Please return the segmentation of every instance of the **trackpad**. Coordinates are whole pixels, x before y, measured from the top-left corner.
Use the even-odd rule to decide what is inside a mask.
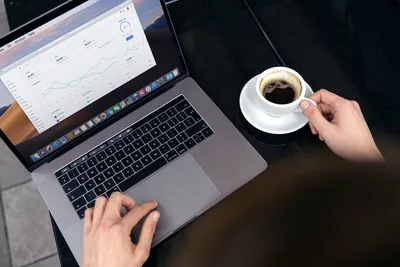
[[[185,156],[179,159],[135,188],[131,190],[128,194],[135,199],[137,203],[142,203],[148,201],[155,200],[159,202],[159,206],[157,209],[161,215],[154,238],[154,242],[161,238],[165,237],[194,217],[197,213],[216,200],[221,197],[221,193],[190,153]],[[136,228],[134,235],[137,236]]]

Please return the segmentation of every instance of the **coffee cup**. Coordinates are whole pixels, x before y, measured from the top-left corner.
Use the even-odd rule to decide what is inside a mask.
[[[301,75],[292,69],[284,67],[275,67],[266,70],[258,77],[256,85],[256,92],[258,96],[259,107],[267,114],[273,117],[282,117],[293,112],[301,112],[300,103],[304,100],[310,101],[313,105],[317,106],[316,102],[306,97],[305,97],[308,85],[304,80]]]

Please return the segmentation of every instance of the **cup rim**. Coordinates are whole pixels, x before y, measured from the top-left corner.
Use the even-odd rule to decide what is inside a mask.
[[[259,97],[264,103],[274,107],[282,107],[280,108],[286,107],[290,107],[297,104],[297,102],[301,102],[301,101],[304,97],[306,92],[306,88],[305,81],[301,75],[296,71],[292,69],[285,67],[272,67],[262,72],[259,76],[257,80],[256,87],[257,94]],[[275,71],[285,71],[290,73],[294,75],[300,80],[301,86],[301,91],[299,97],[294,101],[290,103],[286,104],[277,104],[270,101],[266,99],[265,98],[261,93],[259,89],[260,89],[260,85],[261,79],[269,73]]]

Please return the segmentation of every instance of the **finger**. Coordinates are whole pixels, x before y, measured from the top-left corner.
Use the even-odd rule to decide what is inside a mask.
[[[310,99],[314,100],[317,104],[322,103],[329,105],[333,104],[336,101],[343,99],[343,98],[335,94],[324,89],[322,89],[318,91],[311,96]]]
[[[88,233],[90,230],[92,225],[93,215],[93,209],[91,208],[89,208],[85,210],[84,223],[84,233]]]
[[[309,125],[311,129],[311,131],[313,135],[317,135],[318,133],[318,132],[312,123],[310,121]]]
[[[119,192],[114,192],[109,199],[106,206],[104,213],[103,218],[108,221],[114,222],[120,219],[121,217],[121,208],[124,207],[128,210],[132,210],[135,206],[136,204],[135,200],[127,195],[123,194]]]
[[[97,229],[97,227],[100,223],[101,220],[103,216],[107,201],[107,200],[105,197],[101,196],[96,199],[95,205],[93,211],[92,229]]]
[[[147,259],[148,259],[154,234],[155,232],[156,226],[159,219],[160,215],[158,211],[154,211],[147,217],[144,223],[140,234],[139,241],[136,247],[134,254],[134,258],[137,262],[137,266],[142,266]]]
[[[304,115],[305,115],[314,126],[320,135],[324,136],[324,135],[332,129],[333,125],[325,119],[318,108],[311,104],[306,100],[307,101],[302,101],[300,105]]]
[[[150,202],[147,202],[137,206],[128,212],[122,219],[122,223],[128,232],[130,233],[134,226],[147,214],[158,206],[158,203],[154,201]]]
[[[324,142],[324,138],[320,135],[319,136],[320,141]]]

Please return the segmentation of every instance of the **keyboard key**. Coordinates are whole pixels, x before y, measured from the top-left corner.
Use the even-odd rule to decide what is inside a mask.
[[[93,180],[98,184],[96,185],[102,184],[105,180],[106,182],[106,179],[104,175],[102,174],[97,175]]]
[[[115,157],[118,161],[125,157],[127,155],[121,150],[119,151],[117,151],[114,155]]]
[[[165,112],[169,115],[168,116],[172,117],[176,115],[177,113],[176,109],[173,107],[171,108]]]
[[[123,150],[125,153],[126,154],[128,155],[135,151],[134,147],[130,144],[131,145],[126,146]]]
[[[119,183],[119,187],[123,193],[142,180],[149,176],[151,174],[163,167],[163,166],[167,164],[167,161],[162,157],[152,163],[145,168],[138,172],[129,179],[126,180],[120,184]]]
[[[201,121],[197,123],[187,130],[186,131],[185,133],[190,137],[191,137],[202,130],[207,127],[207,124],[203,121]]]
[[[125,157],[121,162],[124,164],[125,168],[126,167],[130,165],[134,162],[130,156]]]
[[[169,137],[165,134],[163,134],[158,137],[158,141],[162,144],[168,141],[169,139]]]
[[[147,155],[141,159],[142,164],[146,166],[147,165],[151,163],[152,161],[151,157],[148,155]]]
[[[94,192],[98,195],[96,196],[100,196],[106,192],[106,191],[103,185],[101,185],[97,186],[94,190]]]
[[[143,146],[140,150],[140,152],[143,154],[141,155],[145,155],[148,154],[151,150],[149,146],[147,145]]]
[[[115,150],[114,146],[110,145],[112,146],[107,147],[105,150],[106,154],[109,156],[115,153],[116,152],[116,148]]]
[[[150,132],[152,128],[151,128],[149,124],[144,124],[146,125],[143,125],[140,129],[144,134],[149,132],[149,130]]]
[[[133,145],[135,149],[138,149],[144,145],[144,142],[140,139],[138,139],[134,141]]]
[[[178,157],[178,155],[176,151],[174,150],[173,150],[169,151],[169,152],[165,154],[165,157],[169,162],[173,160]]]
[[[84,218],[86,209],[87,209],[85,205],[84,207],[83,207],[77,211],[77,213],[80,219],[83,219]]]
[[[142,153],[141,152],[137,150],[136,152],[135,150],[135,152],[131,154],[132,159],[135,161],[139,160],[142,156]]]
[[[94,181],[92,180],[90,180],[84,184],[85,187],[88,191],[96,187],[96,185]]]
[[[96,168],[94,167],[90,169],[87,171],[88,176],[91,178],[92,178],[98,174],[98,172]]]
[[[129,134],[123,138],[124,143],[127,145],[133,142],[134,140],[134,138]]]
[[[100,162],[100,163],[96,165],[96,167],[99,172],[102,172],[109,167],[107,165],[105,162]]]
[[[194,123],[195,125],[195,122],[193,118],[190,117],[184,121],[184,123],[187,127],[191,127]]]
[[[111,166],[117,162],[117,161],[114,156],[112,156],[112,155],[108,157],[105,161],[108,166]]]
[[[114,178],[115,183],[118,184],[124,180],[126,178],[121,174],[123,173],[119,173],[115,175],[114,174],[113,180]]]
[[[160,128],[161,131],[165,132],[169,130],[170,129],[170,125],[169,127],[168,123],[164,123],[162,124],[161,124],[159,128]]]
[[[75,210],[79,210],[85,206],[86,205],[86,201],[83,196],[81,197],[74,202],[72,204],[75,209]]]
[[[175,107],[179,112],[184,110],[185,109],[190,106],[189,102],[186,100],[184,100],[182,101],[176,105],[175,106]]]
[[[101,161],[107,158],[107,154],[103,151],[100,152],[95,156],[98,161]]]
[[[199,143],[203,141],[204,139],[205,141],[205,137],[202,135],[196,138],[195,139],[196,143]]]
[[[149,122],[149,123],[151,127],[155,128],[159,126],[160,124],[160,123],[157,118],[154,119]]]
[[[144,167],[142,163],[139,161],[135,162],[133,165],[132,163],[132,168],[133,168],[135,172],[137,172],[143,168]]]
[[[172,139],[168,141],[168,146],[169,144],[170,148],[173,148],[177,146],[178,144],[179,146],[179,143],[177,139],[175,138]]]
[[[125,148],[125,143],[121,140],[120,140],[114,144],[114,147],[118,150],[123,148],[124,146]]]
[[[95,205],[95,200],[93,201],[88,204],[87,205],[88,208],[93,208]]]
[[[78,180],[80,184],[84,184],[85,183],[90,179],[86,173],[84,173],[82,174],[77,177],[77,181]]]
[[[153,139],[150,134],[146,134],[142,137],[142,141],[145,143],[149,143],[148,142]]]
[[[182,143],[188,139],[188,136],[184,133],[180,133],[182,134],[177,135],[177,137],[176,137],[179,142]]]
[[[136,139],[140,138],[143,134],[141,130],[140,129],[136,129],[136,130],[132,132],[132,136]]]
[[[68,172],[68,175],[70,179],[76,178],[79,174],[79,171],[75,168],[73,169],[72,170]]]
[[[192,117],[194,120],[195,121],[197,122],[201,120],[201,116],[197,113],[193,107],[190,107],[186,109],[185,112],[188,116]]]
[[[64,191],[67,193],[71,192],[73,190],[79,186],[79,184],[77,180],[73,180],[69,182],[63,186]]]
[[[71,192],[67,194],[67,195],[71,202],[72,202],[84,195],[87,191],[86,190],[84,187],[85,186],[80,186]]]
[[[80,173],[82,173],[86,172],[89,168],[87,164],[85,163],[80,164],[77,168],[78,169]]]
[[[210,136],[214,133],[211,129],[211,128],[208,127],[206,128],[202,131],[202,133],[206,138]]]
[[[178,132],[182,132],[186,130],[187,128],[184,123],[179,123],[175,128]]]
[[[170,147],[166,144],[165,144],[161,146],[160,147],[159,149],[162,154],[163,154],[167,153],[170,149]]]
[[[111,168],[107,168],[109,169],[106,169],[103,173],[106,178],[108,178],[112,177],[115,173],[113,169]]]
[[[158,120],[162,123],[168,120],[169,118],[169,116],[165,113],[163,113],[158,116]]]
[[[112,193],[116,192],[120,192],[119,188],[116,186],[115,186],[111,188],[106,194],[108,198],[110,198],[112,194]]]
[[[157,140],[156,139],[152,140],[149,144],[150,148],[153,150],[159,147],[160,146],[160,142]]]
[[[157,149],[155,150],[153,150],[150,154],[151,158],[154,160],[159,159],[157,158],[161,157],[161,154],[159,150]]]
[[[186,152],[187,150],[186,146],[183,144],[179,145],[177,148],[176,146],[176,151],[180,154],[182,154]]]
[[[113,179],[111,179],[107,180],[104,184],[104,186],[105,186],[107,190],[111,189],[112,187],[116,185]]]
[[[167,134],[169,138],[172,138],[176,136],[177,134],[178,136],[178,132],[174,129],[169,129],[171,130],[167,131]]]
[[[120,170],[124,169],[124,167],[122,163],[120,162],[117,163],[112,167],[116,173],[122,171]]]
[[[183,121],[188,118],[187,114],[183,112],[179,113],[176,115],[176,117],[179,121]]]
[[[93,158],[89,158],[86,163],[87,163],[89,167],[91,167],[95,166],[98,162],[94,157]]]
[[[193,136],[191,137],[195,140],[198,139],[198,138],[203,136],[201,132],[199,132]]]
[[[132,168],[130,167],[128,167],[122,171],[122,174],[127,178],[128,178],[134,174],[134,172]]]
[[[189,138],[185,143],[186,147],[189,149],[190,149],[197,144],[196,143],[192,138]]]
[[[70,181],[70,179],[67,174],[66,174],[62,175],[62,176],[58,178],[59,183],[62,185],[63,185]]]
[[[156,138],[162,134],[160,130],[158,129],[153,129],[150,133],[153,138]]]
[[[93,192],[95,191],[90,190],[92,191],[90,191],[84,195],[85,198],[87,202],[90,202],[96,199],[97,195]]]
[[[168,124],[172,127],[173,127],[179,123],[178,119],[174,117],[172,118],[168,121]]]

